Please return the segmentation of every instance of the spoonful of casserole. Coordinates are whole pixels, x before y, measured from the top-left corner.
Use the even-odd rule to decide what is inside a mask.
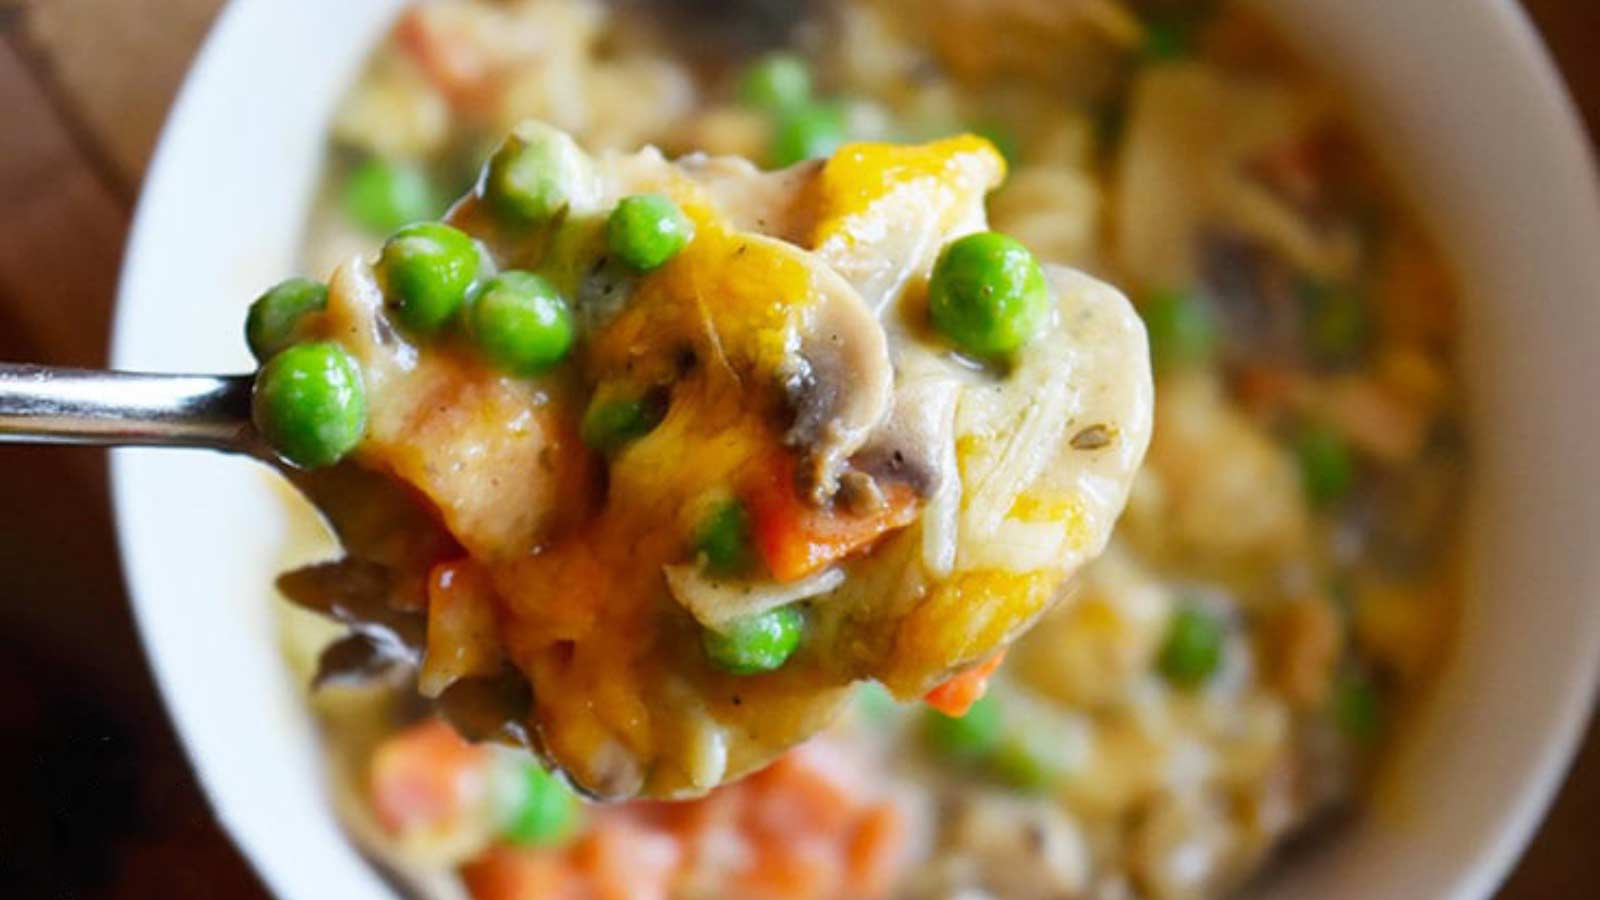
[[[490,158],[474,190],[441,221],[413,223],[392,234],[375,258],[350,259],[325,283],[293,278],[252,304],[245,331],[260,368],[250,381],[250,428],[234,407],[242,380],[185,395],[206,420],[173,439],[270,456],[321,511],[344,545],[344,558],[285,573],[279,586],[292,601],[347,622],[351,634],[325,651],[320,678],[364,677],[402,667],[467,737],[525,744],[595,798],[690,797],[757,768],[826,725],[858,680],[958,712],[980,692],[981,675],[1105,545],[1150,437],[1152,390],[1143,327],[1122,294],[1083,273],[1040,263],[1018,241],[985,229],[984,196],[1003,179],[1004,163],[989,143],[970,135],[923,145],[849,144],[828,158],[768,173],[739,158],[585,153],[567,134],[527,122]],[[50,374],[0,372],[0,432],[39,437],[38,402]],[[101,421],[90,440],[111,444],[139,437]]]

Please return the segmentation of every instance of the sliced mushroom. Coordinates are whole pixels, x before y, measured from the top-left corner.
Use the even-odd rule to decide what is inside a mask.
[[[328,469],[298,470],[288,473],[300,490],[313,501],[351,558],[386,570],[386,605],[399,610],[419,610],[424,608],[427,570],[431,562],[456,553],[458,545],[440,524],[434,511],[409,487],[385,473],[364,469],[350,460]]]
[[[456,681],[437,698],[438,708],[458,731],[470,740],[492,742],[537,750],[527,729],[528,718],[532,703],[531,687],[521,673],[508,667],[496,675]]]
[[[327,646],[318,657],[317,668],[312,680],[312,687],[318,689],[329,686],[365,684],[394,678],[399,671],[408,667],[411,662],[403,652],[396,652],[395,648],[363,634],[351,633]]]
[[[720,246],[733,248],[729,256],[770,260],[771,268],[804,271],[810,297],[775,297],[799,310],[794,353],[773,374],[786,394],[793,419],[784,440],[806,458],[798,475],[812,500],[821,504],[833,495],[844,464],[888,414],[893,376],[887,338],[872,306],[824,258],[800,248],[810,220],[805,199],[823,166],[816,161],[777,172],[764,172],[740,158],[697,156],[671,163],[652,147],[634,154],[603,156],[599,160],[608,196],[653,191],[689,198],[705,207],[713,228],[724,228],[734,237]],[[752,363],[764,356],[762,348],[731,346],[719,335],[714,350],[735,363]],[[693,308],[702,298],[672,294],[669,301]],[[676,291],[712,289],[686,277]],[[722,261],[711,257],[696,264],[703,271]],[[746,270],[755,278],[764,274],[753,264]]]
[[[807,461],[799,474],[812,499],[820,503],[833,495],[845,460],[862,447],[871,433],[889,414],[893,373],[886,336],[876,317],[853,288],[838,273],[798,248],[775,239],[751,235],[748,242],[769,252],[784,255],[808,269],[814,294],[800,321],[798,348],[786,371],[778,373],[795,416],[784,440],[802,451]]]
[[[392,604],[393,578],[391,571],[381,566],[352,559],[309,566],[286,573],[277,580],[278,587],[289,600],[304,608],[326,615],[350,626],[353,631],[395,658],[413,664],[419,660],[425,640],[425,625],[421,615],[396,609]]]
[[[737,620],[830,592],[845,580],[845,573],[841,569],[831,568],[796,582],[783,583],[720,579],[706,572],[702,566],[695,564],[665,566],[664,574],[673,596],[703,625],[714,630],[723,630]]]
[[[892,412],[852,460],[852,466],[882,481],[897,481],[908,485],[922,498],[934,497],[956,476],[953,454],[955,410],[961,387],[960,379],[944,371],[915,372],[902,365],[894,391]]]
[[[852,460],[852,466],[882,482],[900,482],[908,485],[928,503],[922,518],[923,565],[931,576],[942,577],[950,572],[956,555],[963,488],[958,470],[955,446],[955,421],[963,380],[926,349],[906,349],[901,352],[891,415]]]

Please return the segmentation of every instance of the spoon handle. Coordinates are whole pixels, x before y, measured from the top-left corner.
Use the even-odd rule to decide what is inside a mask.
[[[251,377],[149,374],[0,363],[0,443],[38,443],[110,446],[150,446],[195,447],[252,453],[257,440],[250,419]]]

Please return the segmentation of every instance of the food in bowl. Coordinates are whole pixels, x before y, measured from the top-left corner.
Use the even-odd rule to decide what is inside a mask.
[[[1047,608],[1069,576],[1104,548],[1149,440],[1152,393],[1143,327],[1123,294],[1074,270],[1039,263],[1017,240],[984,229],[983,196],[1001,180],[1005,163],[987,140],[969,135],[924,144],[848,143],[826,158],[766,173],[742,158],[696,155],[669,162],[657,149],[590,156],[563,131],[527,121],[490,157],[476,188],[441,221],[410,222],[390,235],[372,264],[360,256],[337,269],[326,290],[295,278],[255,302],[245,330],[262,364],[254,386],[255,421],[341,537],[346,556],[289,573],[279,583],[291,600],[351,623],[355,632],[328,653],[328,675],[419,659],[418,688],[472,733],[531,745],[593,797],[691,796],[750,771],[822,728],[858,680],[873,679],[912,699],[994,656]]]
[[[424,890],[478,896],[969,896],[1208,897],[1228,894],[1259,873],[1291,837],[1317,835],[1350,808],[1447,642],[1454,608],[1454,538],[1467,462],[1455,361],[1454,290],[1430,244],[1339,117],[1337,96],[1246,10],[1232,4],[877,1],[823,6],[780,41],[730,45],[629,7],[573,2],[427,4],[405,14],[335,121],[325,201],[312,223],[310,268],[323,271],[317,248],[370,249],[384,230],[363,228],[363,179],[427,184],[426,194],[469,182],[488,136],[529,115],[558,124],[594,148],[658,145],[670,158],[697,151],[741,154],[776,166],[832,152],[843,139],[923,141],[977,129],[1012,159],[1005,182],[986,202],[990,228],[1022,240],[1039,259],[1077,266],[1129,290],[1145,320],[1158,376],[1155,430],[1148,458],[1107,555],[1081,572],[1078,589],[1012,650],[985,697],[959,718],[864,692],[843,722],[771,768],[684,805],[583,806],[524,760],[460,742],[401,692],[341,687],[321,693],[334,783],[350,830],[385,864]]]

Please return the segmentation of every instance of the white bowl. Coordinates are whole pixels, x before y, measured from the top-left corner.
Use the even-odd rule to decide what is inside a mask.
[[[1600,367],[1600,189],[1573,109],[1526,20],[1507,0],[1277,0],[1269,10],[1348,93],[1367,130],[1447,248],[1469,297],[1464,370],[1471,386],[1476,460],[1471,596],[1454,658],[1434,701],[1414,724],[1393,779],[1402,785],[1351,830],[1264,886],[1275,897],[1478,898],[1489,895],[1520,852],[1560,781],[1590,707],[1600,654],[1600,480],[1593,469]],[[218,815],[275,892],[287,898],[378,898],[392,895],[342,838],[325,798],[310,724],[278,652],[266,589],[280,561],[283,507],[261,473],[246,462],[200,453],[123,451],[113,458],[114,491],[126,572],[145,645],[174,720]],[[244,302],[291,268],[321,159],[325,121],[398,3],[392,0],[234,0],[219,21],[179,97],[151,168],[128,250],[117,315],[113,362],[130,369],[228,371],[249,365],[239,333]]]

